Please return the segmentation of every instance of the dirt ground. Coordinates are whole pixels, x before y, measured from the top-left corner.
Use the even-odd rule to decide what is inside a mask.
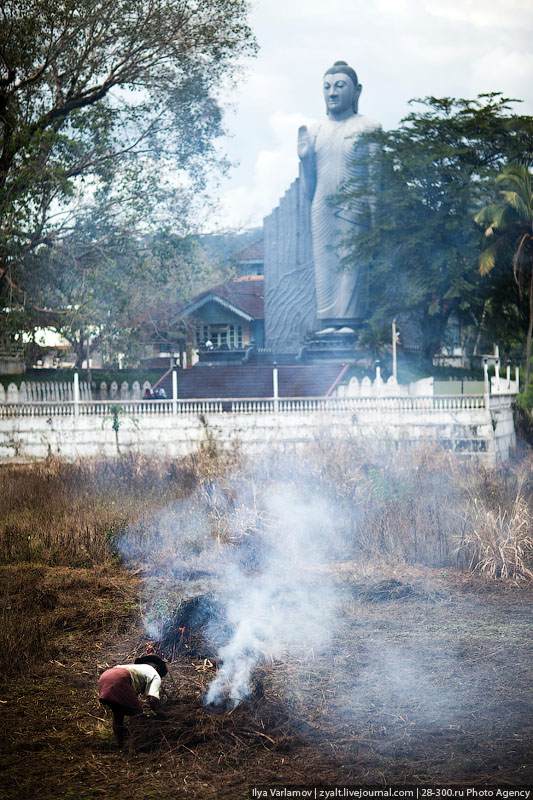
[[[448,571],[413,568],[377,568],[364,574],[346,564],[338,568],[337,579],[343,595],[339,626],[323,653],[293,653],[259,668],[265,694],[227,713],[215,715],[202,708],[201,697],[215,669],[211,662],[181,654],[171,665],[165,692],[166,721],[147,716],[131,720],[128,744],[119,751],[112,738],[110,721],[97,701],[96,680],[102,670],[144,651],[146,640],[139,622],[142,576],[114,567],[102,567],[95,570],[24,566],[0,568],[0,587],[16,612],[28,607],[28,625],[43,625],[40,659],[18,676],[2,681],[0,692],[2,723],[2,797],[20,800],[59,798],[88,799],[244,798],[255,784],[380,784],[527,785],[533,782],[531,751],[533,719],[531,621],[533,589]],[[176,594],[189,594],[196,588],[176,580]]]

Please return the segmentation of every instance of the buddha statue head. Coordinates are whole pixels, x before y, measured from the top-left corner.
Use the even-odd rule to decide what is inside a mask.
[[[356,71],[344,61],[337,61],[324,73],[323,84],[323,90],[327,113],[329,117],[340,120],[345,119],[358,112],[358,102],[362,87],[359,83]]]

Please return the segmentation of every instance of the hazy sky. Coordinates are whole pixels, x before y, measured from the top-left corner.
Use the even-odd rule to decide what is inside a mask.
[[[359,111],[381,122],[385,128],[394,127],[408,111],[408,99],[425,95],[471,97],[485,91],[500,91],[523,100],[521,112],[533,114],[533,0],[252,0],[251,22],[260,46],[258,57],[247,63],[244,74],[230,96],[227,124],[232,136],[222,143],[231,160],[239,162],[217,192],[220,199],[219,226],[240,228],[257,225],[274,206],[297,173],[295,149],[297,126],[324,114],[321,90],[322,73],[337,59],[348,61],[356,70],[363,87]]]

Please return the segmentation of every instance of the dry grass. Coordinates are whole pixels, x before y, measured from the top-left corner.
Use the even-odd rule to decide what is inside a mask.
[[[130,721],[131,734],[125,749],[119,753],[112,739],[110,720],[97,702],[95,687],[98,674],[110,664],[127,662],[144,649],[146,641],[131,609],[140,587],[138,578],[116,568],[88,569],[4,567],[0,574],[18,587],[33,585],[35,592],[54,593],[56,608],[43,610],[50,620],[69,618],[69,626],[51,625],[50,649],[20,675],[15,674],[0,694],[3,723],[1,767],[11,776],[3,791],[7,800],[27,797],[119,800],[126,791],[131,800],[246,798],[252,784],[424,785],[527,786],[533,777],[528,762],[530,727],[530,661],[527,636],[532,600],[529,588],[424,568],[345,565],[335,573],[345,594],[341,625],[323,652],[292,652],[259,668],[264,694],[228,713],[213,716],[202,707],[201,698],[215,671],[210,663],[182,654],[171,664],[164,700],[167,717],[163,722],[147,716]],[[412,590],[402,597],[376,593],[383,580],[400,580]],[[173,591],[184,596],[191,592],[188,581],[170,581]]]
[[[0,670],[9,677],[0,696],[4,721],[1,767],[9,772],[11,786],[6,798],[122,798],[125,791],[132,800],[244,798],[253,784],[389,784],[527,785],[531,711],[528,633],[532,605],[531,584],[517,578],[531,578],[532,460],[500,470],[485,470],[427,450],[405,457],[318,442],[286,473],[319,488],[339,512],[350,545],[341,563],[316,565],[317,582],[327,573],[340,591],[339,623],[323,651],[292,652],[260,666],[263,694],[232,712],[213,716],[200,703],[216,664],[178,652],[166,688],[166,721],[146,717],[133,721],[128,746],[120,753],[113,743],[110,722],[98,704],[95,687],[98,674],[109,665],[126,662],[145,649],[148,635],[141,622],[150,611],[160,622],[170,618],[181,600],[209,590],[214,577],[193,566],[216,541],[246,543],[251,538],[244,500],[254,506],[253,482],[261,475],[267,481],[284,469],[282,457],[261,465],[246,463],[237,452],[222,454],[210,439],[195,458],[176,463],[132,458],[69,465],[58,462],[1,470],[0,550]],[[118,563],[117,545],[126,529],[131,570]],[[176,537],[175,508],[186,509]],[[461,564],[480,575],[454,569]]]
[[[362,554],[371,558],[386,556],[391,559],[434,566],[456,564],[455,540],[462,527],[465,504],[464,484],[465,474],[475,474],[477,466],[464,465],[452,456],[434,448],[421,448],[415,451],[396,451],[390,448],[378,450],[362,447],[361,443],[348,442],[334,450],[325,443],[317,443],[317,456],[314,460],[318,467],[321,483],[329,480],[339,504],[353,526],[352,537]]]
[[[13,675],[42,663],[51,658],[61,658],[61,637],[69,637],[73,631],[93,634],[103,630],[124,631],[139,614],[138,580],[128,578],[111,568],[76,569],[57,567],[52,571],[30,565],[0,567],[0,668],[5,675]]]
[[[58,565],[79,566],[108,563],[116,557],[114,544],[118,535],[134,521],[151,516],[156,510],[184,497],[197,480],[194,464],[186,461],[182,463],[166,462],[140,457],[125,457],[107,461],[81,461],[73,464],[54,460],[29,466],[0,467],[0,482],[2,501],[0,512],[0,563],[35,562]]]
[[[273,454],[262,464],[247,462],[238,452],[222,453],[210,437],[194,457],[177,462],[131,456],[103,462],[63,463],[55,460],[38,465],[0,469],[2,504],[0,511],[0,563],[34,563],[81,566],[110,563],[120,557],[117,543],[125,541],[123,534],[127,531],[127,556],[131,562],[163,570],[199,555],[215,542],[229,542],[248,534],[248,518],[258,513],[248,487],[264,483],[279,475],[313,485],[338,511],[351,551],[345,557],[356,555],[437,566],[460,566],[494,577],[530,578],[533,561],[531,526],[533,503],[533,456],[527,454],[519,464],[500,469],[485,469],[474,463],[465,464],[442,452],[428,449],[402,454],[391,451],[365,450],[351,442],[333,448],[328,440],[320,441],[287,467],[286,456]],[[177,510],[181,512],[179,536],[176,532]]]
[[[41,585],[42,570],[29,569],[10,575],[0,582],[0,668],[4,674],[11,675],[33,666],[49,656],[52,628],[47,611],[54,606],[57,601],[53,593],[43,589]]]
[[[480,485],[471,487],[469,495],[471,501],[468,513],[467,525],[461,546],[468,559],[468,566],[472,571],[481,573],[493,578],[533,579],[533,518],[531,499],[527,497],[528,484],[531,474],[530,465],[525,464],[517,473],[511,487],[514,493],[507,502],[500,498],[494,499],[501,487],[501,482],[495,491],[480,491]]]

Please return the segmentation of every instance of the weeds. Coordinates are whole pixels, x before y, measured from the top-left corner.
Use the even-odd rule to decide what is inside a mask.
[[[127,548],[120,548],[132,562],[147,562],[163,571],[172,564],[193,559],[215,543],[238,541],[253,532],[253,519],[257,514],[254,489],[261,481],[295,479],[310,483],[332,501],[352,550],[345,557],[383,558],[393,561],[439,566],[457,565],[493,577],[532,578],[533,546],[531,534],[532,508],[531,455],[513,467],[490,469],[458,461],[443,452],[428,449],[409,452],[363,448],[360,443],[348,441],[341,445],[321,439],[295,460],[273,452],[259,464],[245,459],[236,448],[228,453],[219,448],[211,430],[205,444],[194,456],[174,462],[130,455],[107,461],[69,464],[54,460],[33,466],[3,468],[0,472],[0,564],[32,562],[54,565],[89,566],[117,560],[117,542],[127,531]]]
[[[497,485],[490,487],[490,476],[486,475],[482,485],[470,487],[469,496],[470,502],[467,513],[467,526],[461,545],[467,556],[469,569],[495,578],[533,579],[533,572],[530,567],[533,563],[533,522],[531,506],[526,495],[527,487],[527,474],[525,467],[514,476],[515,480],[509,481],[509,477],[502,479]],[[505,502],[502,489],[505,485],[514,490],[514,495]]]
[[[54,565],[83,566],[106,563],[116,558],[115,540],[124,529],[144,516],[149,517],[157,509],[185,496],[197,480],[191,464],[162,463],[155,459],[125,457],[101,462],[80,462],[73,464],[52,460],[42,464],[20,467],[5,467],[0,469],[0,563],[36,562]]]

